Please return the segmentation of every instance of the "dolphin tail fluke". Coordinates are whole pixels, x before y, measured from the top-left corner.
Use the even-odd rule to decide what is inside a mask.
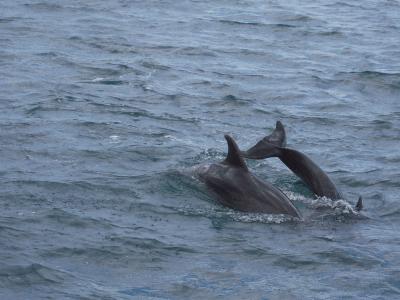
[[[276,126],[272,133],[268,136],[264,138],[266,141],[279,147],[286,147],[286,133],[283,125],[282,122],[278,121],[276,122]]]
[[[280,153],[280,148],[286,146],[286,133],[283,125],[280,121],[276,121],[276,126],[272,133],[261,140],[254,146],[247,150],[242,152],[242,156],[246,158],[253,159],[264,159],[270,157],[279,157]]]
[[[363,208],[363,201],[361,196],[359,196],[359,198],[355,206],[355,210],[357,211],[361,211]]]

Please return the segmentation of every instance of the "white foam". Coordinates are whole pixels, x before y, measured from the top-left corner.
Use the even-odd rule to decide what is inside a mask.
[[[337,200],[333,200],[326,197],[308,198],[302,195],[297,194],[290,191],[283,191],[288,196],[290,200],[294,201],[298,201],[303,203],[313,209],[324,209],[322,208],[332,209],[336,215],[344,214],[359,215],[359,212],[353,208],[352,204],[351,204],[345,200],[341,199]]]

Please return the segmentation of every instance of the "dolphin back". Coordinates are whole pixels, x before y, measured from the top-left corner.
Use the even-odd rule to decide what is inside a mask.
[[[333,182],[325,172],[313,161],[307,156],[305,154],[293,149],[287,148],[281,148],[279,159],[294,173],[305,182],[305,183],[314,194],[320,197],[326,197],[332,199],[332,200],[343,199],[342,195]]]

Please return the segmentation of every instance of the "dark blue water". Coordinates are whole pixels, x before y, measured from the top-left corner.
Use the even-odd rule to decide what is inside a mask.
[[[372,299],[400,299],[400,152],[400,5],[399,1],[169,1],[2,0],[0,4],[0,299]],[[249,163],[252,172],[284,190],[303,214],[304,221],[294,222],[271,216],[239,213],[219,206],[205,188],[191,177],[188,170],[196,164],[221,160],[227,152],[223,134],[232,134],[244,150],[273,129],[276,119],[286,125],[289,146],[306,153],[328,173],[343,193],[347,201],[338,202],[314,198],[301,182],[277,159]],[[350,211],[360,193],[364,198],[364,216],[357,216]]]

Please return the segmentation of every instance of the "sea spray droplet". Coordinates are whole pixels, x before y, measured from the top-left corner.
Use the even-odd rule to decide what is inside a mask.
[[[119,143],[121,142],[120,137],[121,136],[116,135],[112,135],[108,137],[110,138],[110,143]]]

